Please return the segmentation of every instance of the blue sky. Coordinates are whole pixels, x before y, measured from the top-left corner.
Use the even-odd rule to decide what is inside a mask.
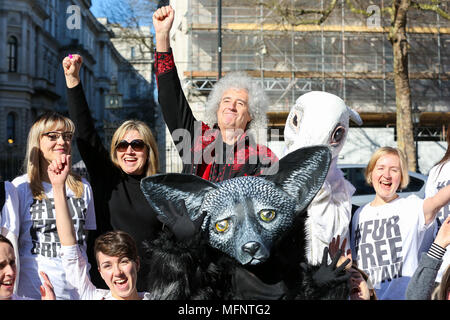
[[[101,2],[115,2],[118,0],[110,0],[112,1],[106,0],[93,0],[91,1],[92,5],[90,9],[93,14],[97,17],[102,16],[101,11],[101,5],[100,7]]]
[[[90,9],[95,17],[107,17],[109,21],[119,23],[125,21],[127,14],[131,14],[131,10],[127,8],[128,0],[91,0],[92,5]],[[140,6],[136,10],[137,14],[139,15],[140,25],[151,25],[151,17],[153,13],[149,7],[150,0],[140,0]]]

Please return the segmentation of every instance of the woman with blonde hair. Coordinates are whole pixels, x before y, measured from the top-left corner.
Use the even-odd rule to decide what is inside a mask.
[[[358,267],[368,274],[377,294],[378,299],[383,300],[389,299],[400,300],[405,299],[405,293],[409,280],[418,266],[419,249],[425,233],[432,224],[439,209],[450,201],[450,185],[441,189],[437,194],[424,200],[415,195],[404,198],[399,197],[397,190],[407,186],[409,178],[405,158],[399,149],[390,147],[382,147],[373,154],[366,169],[365,175],[367,183],[373,186],[376,193],[373,201],[359,208],[355,213],[352,219],[351,230],[351,249],[353,260],[357,263]]]
[[[57,299],[78,299],[77,294],[66,281],[65,273],[61,263],[60,253],[61,245],[57,236],[55,215],[53,190],[48,176],[47,169],[50,163],[62,154],[71,155],[71,143],[75,130],[75,126],[71,120],[55,112],[49,112],[40,116],[33,124],[28,135],[26,155],[23,168],[26,173],[14,179],[11,183],[16,187],[19,201],[19,219],[20,223],[19,244],[20,268],[17,295],[37,299],[41,297],[40,290],[41,280],[39,276],[39,271],[45,271],[53,285],[55,294]],[[72,218],[81,252],[86,256],[86,231],[96,229],[94,204],[91,187],[87,181],[71,171],[65,184],[66,188],[68,205],[72,213]]]
[[[89,238],[89,261],[92,265],[96,265],[96,260],[93,254],[94,239],[108,231],[117,230],[125,231],[132,236],[138,246],[138,253],[142,257],[144,252],[142,241],[154,239],[162,228],[162,223],[157,219],[156,214],[151,208],[140,188],[140,182],[142,178],[157,173],[159,169],[158,154],[156,142],[149,127],[141,121],[133,120],[125,121],[114,133],[109,151],[104,147],[95,127],[83,90],[79,75],[83,57],[75,54],[64,58],[63,65],[66,80],[69,114],[77,127],[76,141],[82,158],[86,166],[94,192],[94,198],[97,216],[97,230]],[[106,289],[105,285],[95,267],[91,269],[91,279],[95,286]],[[141,265],[138,278],[144,277],[147,272],[145,265]],[[141,280],[137,284],[143,284],[146,282]],[[138,291],[145,290],[139,286]]]

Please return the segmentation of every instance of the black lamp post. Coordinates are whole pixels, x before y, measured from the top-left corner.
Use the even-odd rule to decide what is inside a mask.
[[[218,13],[218,73],[217,80],[221,80],[220,79],[222,75],[222,2],[223,1],[219,0],[217,1]]]
[[[417,105],[417,103],[414,103],[414,106],[412,110],[412,121],[414,130],[415,150],[416,168],[416,172],[421,172],[419,171],[418,156],[418,138],[420,119],[420,115],[421,113]]]

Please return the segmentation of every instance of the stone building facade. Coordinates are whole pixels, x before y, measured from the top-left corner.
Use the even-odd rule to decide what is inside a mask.
[[[114,32],[95,18],[89,9],[91,5],[91,0],[0,0],[0,177],[5,180],[10,180],[20,173],[25,153],[28,130],[36,117],[46,111],[53,110],[67,114],[66,88],[61,63],[63,58],[70,53],[77,53],[83,56],[84,61],[81,76],[83,85],[90,108],[100,134],[104,135],[104,117],[109,115],[105,110],[105,97],[109,92],[112,80],[117,79],[119,92],[124,95],[125,107],[131,106],[137,117],[141,116],[139,106],[145,107],[150,115],[155,113],[147,110],[155,107],[152,85],[152,76],[143,77],[139,72],[115,46],[112,40],[115,36]],[[158,120],[152,115],[148,124],[153,127]],[[74,163],[80,159],[74,143]],[[138,89],[133,91],[135,87],[129,88],[130,79],[135,79],[134,83]],[[127,115],[121,113],[118,120]]]

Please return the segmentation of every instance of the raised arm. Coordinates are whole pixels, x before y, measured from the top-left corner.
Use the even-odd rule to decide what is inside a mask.
[[[69,211],[66,199],[65,183],[70,167],[70,155],[66,155],[62,154],[58,159],[52,161],[48,168],[48,175],[53,189],[57,231],[62,246],[71,246],[77,244],[75,233],[72,220]]]
[[[174,10],[169,4],[168,6],[164,6],[155,11],[153,15],[153,25],[155,30],[156,50],[158,52],[168,52],[170,48],[170,32],[174,19]]]
[[[423,209],[425,217],[425,222],[427,225],[433,221],[436,217],[437,212],[445,205],[450,202],[450,185],[448,185],[438,191],[437,194],[424,200]]]
[[[80,78],[80,71],[82,66],[83,60],[81,56],[77,54],[71,54],[64,58],[62,64],[66,81],[67,89],[67,102],[70,119],[74,122],[76,129],[75,135],[78,148],[81,156],[87,168],[93,184],[97,181],[104,183],[105,179],[109,178],[112,165],[109,158],[109,154],[107,150],[104,146],[100,137],[95,127],[95,122],[92,116],[85,96]]]
[[[158,89],[158,99],[165,122],[168,128],[171,133],[178,129],[183,129],[188,130],[192,138],[194,134],[194,124],[196,120],[187,101],[183,91],[181,85],[175,65],[173,56],[170,47],[170,31],[172,27],[175,13],[170,5],[159,8],[153,15],[153,21],[155,32],[156,45],[155,60],[155,71]]]
[[[71,216],[67,204],[65,188],[65,183],[70,167],[70,155],[62,155],[57,159],[52,161],[48,168],[48,175],[53,189],[57,231],[62,246],[61,249],[62,264],[64,269],[67,282],[78,291],[79,296],[81,300],[89,300],[96,299],[96,289],[88,277],[88,265],[86,260],[83,256],[77,244],[76,237]]]

